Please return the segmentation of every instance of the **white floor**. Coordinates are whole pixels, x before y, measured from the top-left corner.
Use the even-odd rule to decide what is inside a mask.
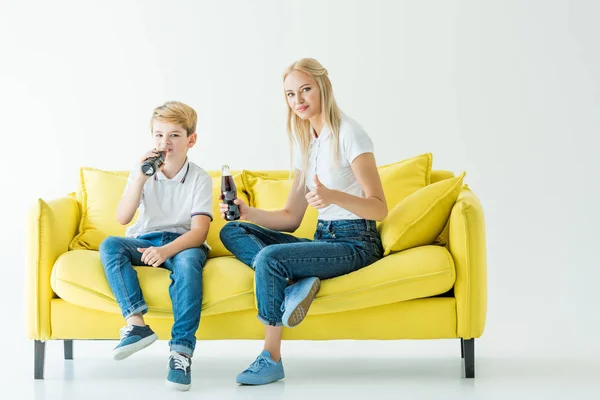
[[[235,376],[249,364],[258,353],[261,343],[253,341],[235,341],[199,342],[193,362],[193,381],[190,395],[205,399],[254,398],[317,399],[323,398],[380,399],[506,399],[510,396],[564,400],[600,398],[600,363],[596,357],[561,358],[546,355],[528,356],[494,355],[482,338],[480,352],[476,356],[476,379],[464,379],[458,341],[428,341],[366,342],[344,341],[322,342],[284,342],[284,362],[287,378],[277,383],[260,387],[237,386]],[[166,341],[160,341],[126,360],[118,362],[111,359],[110,352],[116,341],[75,341],[73,361],[63,361],[62,342],[48,342],[46,350],[45,381],[33,381],[33,343],[19,339],[14,345],[3,349],[4,366],[0,381],[0,399],[77,399],[169,399],[187,395],[169,390],[164,384],[168,351]]]

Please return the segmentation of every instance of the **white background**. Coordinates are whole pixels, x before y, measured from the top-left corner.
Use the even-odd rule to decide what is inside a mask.
[[[167,100],[181,100],[197,109],[199,142],[189,156],[206,169],[217,169],[225,163],[236,169],[287,169],[289,164],[281,74],[285,67],[301,57],[315,57],[328,69],[339,106],[365,128],[375,143],[377,163],[383,165],[426,152],[434,153],[434,168],[467,172],[466,182],[483,202],[487,226],[489,301],[487,330],[477,346],[479,355],[569,355],[597,357],[600,353],[597,337],[600,324],[598,292],[600,281],[597,139],[600,129],[600,24],[600,2],[594,1],[239,1],[54,1],[50,2],[0,1],[0,123],[2,146],[0,295],[3,307],[1,337],[24,345],[30,358],[30,343],[24,337],[25,215],[37,198],[52,199],[77,189],[79,166],[125,170],[148,148],[148,122],[153,108]]]

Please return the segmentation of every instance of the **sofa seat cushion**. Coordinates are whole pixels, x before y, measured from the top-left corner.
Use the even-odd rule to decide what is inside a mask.
[[[309,315],[326,314],[360,309],[394,303],[413,299],[429,297],[445,293],[453,287],[455,280],[455,268],[453,260],[450,254],[444,247],[436,246],[422,246],[389,255],[374,263],[357,271],[338,277],[322,281],[320,290],[309,311]]]
[[[106,278],[99,256],[99,252],[90,250],[74,250],[60,255],[52,270],[51,283],[52,288],[57,295],[66,301],[76,305],[97,310],[121,314],[120,310]],[[219,257],[208,260],[203,271],[203,286],[202,315],[214,315],[229,312],[254,309],[253,279],[254,271],[233,257]],[[170,283],[170,273],[166,268],[136,267],[143,294],[149,310],[168,317],[172,317],[172,305],[168,290]]]

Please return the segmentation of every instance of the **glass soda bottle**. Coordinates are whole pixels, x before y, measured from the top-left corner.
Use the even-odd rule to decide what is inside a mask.
[[[142,163],[141,167],[142,173],[147,176],[151,176],[155,174],[163,164],[165,160],[164,152],[160,151],[162,152],[158,152],[158,156],[149,158]]]
[[[234,204],[234,200],[237,199],[237,192],[235,184],[228,165],[222,165],[222,171],[221,192],[223,195],[223,202],[228,205],[228,209],[225,213],[225,218],[227,221],[231,221],[240,219],[240,213],[238,205]]]

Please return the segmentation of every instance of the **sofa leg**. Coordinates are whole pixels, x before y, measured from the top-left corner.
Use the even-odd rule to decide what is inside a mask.
[[[45,350],[45,341],[34,340],[34,379],[44,379],[44,372]]]
[[[64,356],[65,360],[73,360],[73,340],[64,340]]]
[[[463,338],[460,338],[461,354],[461,358],[464,359],[464,343]]]
[[[467,340],[463,340],[464,365],[465,371],[465,378],[474,378],[475,374],[475,348],[474,350],[475,339],[473,338]]]

